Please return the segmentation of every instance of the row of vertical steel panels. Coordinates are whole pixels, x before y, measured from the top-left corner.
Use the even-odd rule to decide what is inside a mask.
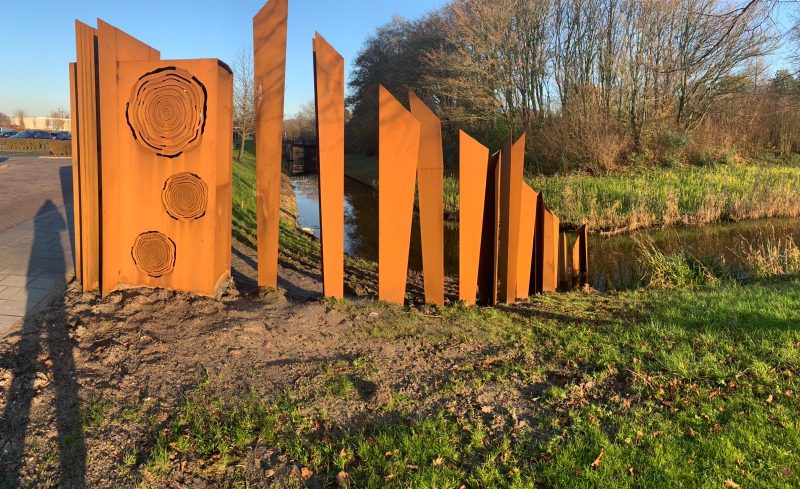
[[[77,61],[70,64],[71,106],[74,123],[73,154],[75,200],[76,274],[86,290],[100,289],[104,295],[122,284],[160,287],[211,295],[230,275],[231,215],[232,75],[228,67],[216,59],[161,61],[159,52],[99,19],[97,29],[76,21]],[[490,155],[488,149],[462,132],[460,136],[459,299],[468,303],[509,303],[537,292],[554,291],[562,284],[583,285],[587,274],[586,229],[582,227],[572,247],[540,195],[523,182],[525,136]],[[444,304],[443,169],[441,125],[437,116],[409,89],[409,111],[381,85],[379,89],[379,299],[402,304],[405,296],[415,188],[418,188],[425,298],[428,303]],[[277,288],[283,115],[285,77],[288,0],[269,0],[253,19],[257,173],[256,183],[259,286]],[[326,297],[342,297],[344,277],[344,59],[319,33],[313,41],[318,147],[323,290]]]
[[[510,303],[533,294],[587,283],[586,227],[582,227],[574,244],[569,248],[567,235],[560,232],[560,220],[546,207],[541,196],[523,181],[525,135],[494,154],[462,131],[460,135],[459,299],[467,303]],[[443,181],[443,157],[440,119],[412,91],[408,92],[410,111],[383,87],[379,85],[379,268],[378,279],[379,299],[402,304],[405,298],[415,187],[418,191],[425,298],[427,303],[444,304]],[[325,297],[341,297],[343,293],[344,189],[344,60],[324,38],[317,34],[314,40],[315,95],[319,146],[319,177],[323,286]]]
[[[159,52],[100,19],[96,29],[76,20],[76,61],[70,64],[71,110],[73,121],[73,173],[76,276],[87,291],[99,289],[104,296],[120,285],[149,286],[213,295],[230,276],[231,221],[232,74],[226,65],[215,59],[161,61]]]

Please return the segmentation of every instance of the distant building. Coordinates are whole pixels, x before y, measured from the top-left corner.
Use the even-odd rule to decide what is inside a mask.
[[[71,131],[71,118],[62,118],[40,117],[32,116],[30,117],[24,117],[24,129],[36,129],[54,131]],[[10,116],[12,125],[18,125],[18,120],[16,117]]]

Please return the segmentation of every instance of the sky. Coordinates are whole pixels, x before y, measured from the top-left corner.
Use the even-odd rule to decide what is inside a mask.
[[[163,59],[216,58],[232,64],[238,51],[252,43],[252,17],[263,5],[264,0],[200,0],[186,1],[164,0],[95,0],[41,1],[33,8],[29,2],[15,0],[3,3],[0,9],[0,24],[4,40],[0,63],[0,111],[10,115],[19,107],[29,115],[45,116],[58,107],[69,110],[68,78],[67,63],[75,59],[74,18],[93,26],[99,17],[159,50]],[[287,58],[286,115],[291,116],[305,103],[313,100],[313,70],[311,42],[315,31],[319,31],[345,58],[347,78],[354,59],[366,38],[379,26],[391,21],[394,15],[415,19],[444,4],[446,0],[290,0]],[[779,52],[768,61],[774,67],[786,66],[785,52]],[[789,15],[785,6],[773,15],[778,23],[788,25]]]
[[[3,2],[0,12],[0,24],[5,42],[0,57],[0,111],[10,116],[19,106],[29,115],[45,116],[58,107],[69,110],[68,61],[75,61],[74,19],[95,26],[98,17],[161,51],[161,59],[218,58],[230,64],[241,49],[252,44],[252,18],[264,4],[266,0],[196,0],[192,1],[154,0],[56,1],[48,0],[35,4],[23,1]],[[317,30],[346,58],[346,78],[354,59],[366,38],[379,26],[391,21],[394,15],[414,19],[444,4],[444,0],[290,0],[287,48],[287,70],[285,110],[287,116],[294,114],[305,103],[313,100],[313,73],[312,38]]]

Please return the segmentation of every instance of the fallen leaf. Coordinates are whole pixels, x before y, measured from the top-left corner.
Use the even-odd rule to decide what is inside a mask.
[[[482,412],[487,414],[492,412],[493,411],[493,407],[491,406],[482,406],[481,409]]]
[[[630,474],[630,475],[634,475],[634,469],[633,467],[629,467],[628,470]]]
[[[786,390],[785,395],[788,397],[793,397],[794,393],[794,391],[790,389],[788,390]]]
[[[412,464],[408,464],[407,463],[406,468],[412,470],[417,470],[419,467],[416,465]]]
[[[636,443],[638,444],[640,440],[644,435],[645,434],[641,431],[637,431],[636,434]]]
[[[779,469],[779,473],[784,476],[787,477],[791,477],[793,476],[793,472],[791,468],[787,467],[786,467]]]
[[[604,449],[601,449],[600,453],[598,455],[594,461],[592,462],[591,467],[595,468],[599,467],[601,463],[601,459],[603,458],[604,454]]]
[[[303,467],[300,472],[301,473],[301,477],[305,480],[307,480],[313,476],[313,472],[307,468]]]
[[[730,479],[726,479],[724,483],[725,487],[730,488],[737,489],[735,488],[740,488],[741,486]]]
[[[336,479],[337,485],[340,487],[346,487],[348,484],[350,480],[350,476],[349,475],[346,471],[342,470],[337,474]]]
[[[269,469],[264,472],[265,477],[270,478],[274,476],[276,472],[274,469]]]
[[[773,395],[770,394],[767,399],[766,401],[768,404],[773,402]]]
[[[438,466],[442,465],[444,461],[444,458],[440,455],[441,456],[437,456],[436,459],[433,460],[433,465]]]
[[[346,449],[342,449],[340,452],[339,457],[343,459],[347,458],[347,453]]]
[[[387,458],[391,458],[394,454],[394,452],[392,451],[389,451],[385,452],[385,457]]]
[[[689,428],[687,432],[688,436],[692,437],[693,438],[697,436],[698,434],[698,432],[697,432],[691,428]]]

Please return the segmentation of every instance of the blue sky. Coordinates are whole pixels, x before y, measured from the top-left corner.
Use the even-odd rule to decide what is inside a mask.
[[[238,50],[252,42],[252,18],[266,0],[175,1],[171,0],[121,0],[87,1],[3,2],[0,12],[0,23],[4,38],[0,67],[0,111],[10,115],[18,107],[25,109],[28,115],[46,115],[58,106],[69,110],[68,78],[67,63],[75,58],[74,18],[94,26],[99,17],[159,50],[163,59],[204,58],[218,58],[231,64]],[[378,26],[391,21],[393,14],[413,19],[442,4],[446,0],[290,0],[287,64],[286,115],[296,112],[301,105],[313,99],[313,68],[311,42],[316,29],[345,57],[348,69],[364,40]]]
[[[263,6],[263,0],[206,0],[186,1],[164,0],[46,1],[35,3],[16,1],[3,2],[0,11],[0,24],[4,40],[0,66],[0,111],[10,115],[18,107],[25,109],[28,115],[46,115],[57,107],[69,108],[67,62],[75,59],[74,18],[93,25],[99,17],[160,50],[163,59],[200,58],[218,58],[230,63],[241,48],[251,43],[252,16]],[[286,114],[291,115],[304,103],[313,99],[313,78],[311,40],[316,29],[344,55],[349,73],[350,65],[366,37],[378,26],[391,21],[393,14],[414,19],[443,4],[444,0],[290,0],[287,69]],[[779,23],[789,25],[788,8],[782,7],[775,15]],[[786,65],[781,53],[770,60],[773,67]]]

